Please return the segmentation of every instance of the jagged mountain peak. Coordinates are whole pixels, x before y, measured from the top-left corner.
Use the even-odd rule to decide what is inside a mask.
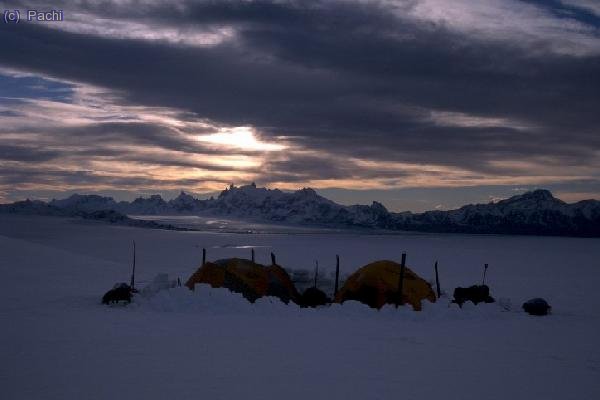
[[[87,211],[113,208],[117,205],[112,197],[109,197],[92,194],[83,195],[75,193],[65,199],[58,200],[54,199],[48,203],[49,205],[61,208],[72,208]]]
[[[554,199],[555,198],[552,193],[548,190],[544,189],[537,189],[528,193],[530,194],[530,195],[537,198],[552,199]]]
[[[284,193],[278,189],[270,189],[263,187],[257,187],[254,182],[250,184],[239,186],[231,185],[219,194],[218,199],[225,199],[229,201],[233,200],[237,201],[243,199],[249,199],[254,202],[262,201],[268,197],[279,197]]]
[[[68,202],[83,201],[113,201],[115,200],[111,197],[98,195],[96,194],[84,194],[74,193],[68,197],[60,200],[54,199],[51,201],[61,202],[65,202],[70,201]]]
[[[123,214],[136,215],[160,215],[165,214],[188,215],[225,215],[243,219],[284,222],[291,224],[297,223],[399,230],[411,230],[437,232],[504,233],[589,236],[600,236],[600,202],[592,200],[568,204],[554,197],[550,191],[541,189],[525,193],[494,203],[467,205],[458,209],[445,211],[432,211],[421,213],[391,213],[379,202],[373,201],[371,205],[360,205],[346,206],[338,204],[320,195],[313,188],[305,188],[292,192],[258,187],[254,183],[237,187],[232,185],[221,193],[217,199],[201,200],[183,191],[175,198],[166,203],[159,194],[145,198],[141,197],[131,202],[122,201],[116,204],[111,197],[75,194],[64,200],[54,200],[44,207],[45,203],[22,202],[6,205],[0,209],[10,212],[72,215],[80,211],[115,210]]]
[[[378,211],[379,212],[388,212],[387,208],[381,203],[376,201],[373,201],[371,207],[373,209]]]
[[[501,201],[496,204],[501,207],[521,207],[530,209],[533,208],[555,208],[564,206],[566,203],[554,197],[552,193],[549,190],[541,189],[527,192]]]
[[[181,190],[178,196],[173,199],[174,200],[180,200],[195,199],[193,196],[188,193],[184,192],[186,191]]]
[[[152,201],[161,200],[165,201],[164,200],[160,194],[153,194],[148,197],[144,197],[142,196],[135,198],[134,202],[135,201],[141,201],[154,200]]]
[[[201,207],[202,201],[197,199],[193,196],[183,191],[181,191],[179,195],[173,199],[168,202],[168,205],[178,212],[187,212],[192,213],[198,211]]]
[[[306,187],[296,191],[296,193],[301,194],[307,196],[311,196],[315,197],[318,196],[317,192],[313,189],[309,187]]]
[[[514,197],[511,199],[518,200],[526,200],[530,199],[542,201],[553,200],[557,200],[549,190],[543,189],[535,189],[537,190],[530,191]]]

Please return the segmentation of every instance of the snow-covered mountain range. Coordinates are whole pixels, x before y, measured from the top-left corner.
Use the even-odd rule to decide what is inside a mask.
[[[493,203],[485,204],[467,205],[455,210],[445,211],[430,211],[419,214],[403,213],[400,217],[402,229],[436,232],[500,233],[505,234],[529,234],[552,235],[587,236],[600,236],[600,201],[594,200],[586,200],[575,203],[568,204],[554,197],[550,191],[540,189]]]
[[[63,200],[53,200],[47,203],[37,201],[19,202],[7,205],[0,205],[0,211],[52,215],[87,215],[101,211],[129,215],[200,215],[221,216],[258,221],[279,222],[289,224],[305,224],[327,226],[435,232],[491,233],[587,236],[600,236],[600,201],[587,200],[569,204],[557,199],[548,190],[537,190],[492,203],[485,204],[467,205],[455,210],[418,213],[405,212],[399,213],[390,212],[381,204],[375,201],[370,205],[358,205],[346,206],[338,204],[317,194],[313,189],[307,188],[292,192],[257,187],[253,184],[239,187],[231,186],[220,193],[218,197],[202,200],[183,192],[173,200],[165,201],[159,194],[145,198],[138,198],[131,202],[116,202],[113,198],[94,195],[73,195]]]

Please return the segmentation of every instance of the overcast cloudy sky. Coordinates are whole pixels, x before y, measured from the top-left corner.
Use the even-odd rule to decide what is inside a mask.
[[[71,192],[101,193],[129,199],[141,194],[160,193],[168,197],[182,189],[196,193],[214,192],[232,183],[294,189],[311,186],[330,198],[346,203],[365,203],[378,199],[393,210],[444,208],[505,197],[536,187],[549,188],[568,202],[600,195],[600,0],[452,0],[342,1],[302,2],[264,1],[192,1],[12,2],[0,1],[0,10],[63,10],[64,21],[0,23],[0,201],[57,197]]]

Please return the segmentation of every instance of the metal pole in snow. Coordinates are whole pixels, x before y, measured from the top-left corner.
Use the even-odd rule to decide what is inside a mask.
[[[136,244],[134,239],[133,244],[133,263],[131,279],[130,285],[131,289],[134,289],[135,281],[135,277],[136,257]]]
[[[398,302],[399,306],[404,304],[403,299],[403,284],[405,268],[406,258],[406,253],[402,253],[399,281],[398,288],[398,293],[399,299],[398,297]]]
[[[435,275],[436,281],[437,297],[440,298],[441,296],[440,285],[439,281],[438,268],[438,262],[436,259],[435,264]]]
[[[334,295],[334,299],[336,296],[338,291],[339,273],[339,255],[336,255],[336,269],[335,278]]]
[[[488,264],[486,264],[488,263],[484,264],[484,268],[483,277],[482,285],[486,285],[485,284],[486,273],[488,268]]]
[[[314,285],[315,289],[317,287],[318,271],[318,260],[315,260],[316,264],[315,268]]]
[[[276,265],[276,258],[274,253],[272,251],[271,254],[271,259],[272,265]]]
[[[203,248],[203,254],[202,261],[202,265],[205,265],[206,261],[206,248]]]
[[[255,261],[255,252],[254,248],[251,248],[251,259],[254,264]]]

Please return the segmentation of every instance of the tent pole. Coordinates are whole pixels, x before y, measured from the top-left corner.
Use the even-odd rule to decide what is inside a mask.
[[[339,255],[336,255],[336,270],[335,277],[334,296],[334,300],[337,295],[338,290],[339,274]]]
[[[403,299],[403,284],[405,268],[406,258],[406,253],[402,253],[402,257],[401,261],[400,272],[398,288],[398,300],[397,305],[402,305],[404,304]]]
[[[134,239],[133,244],[133,263],[131,279],[130,285],[131,289],[134,289],[135,282],[135,278],[136,258],[136,244]]]
[[[486,264],[488,263],[484,264],[484,268],[483,277],[482,285],[486,285],[485,284],[486,273],[488,268],[488,264]]]
[[[436,281],[437,297],[439,298],[441,297],[441,293],[439,280],[438,269],[438,262],[436,259],[435,264],[435,275]]]

